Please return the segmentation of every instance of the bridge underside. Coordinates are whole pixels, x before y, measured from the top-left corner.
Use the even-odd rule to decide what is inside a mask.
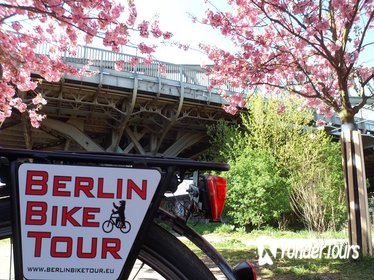
[[[37,90],[49,101],[42,111],[48,116],[42,123],[41,127],[37,129],[31,127],[25,114],[21,114],[14,110],[14,115],[1,126],[0,146],[12,148],[22,148],[42,150],[73,150],[106,151],[114,152],[187,157],[195,158],[209,146],[206,131],[207,125],[212,124],[222,118],[230,118],[221,108],[221,104],[192,100],[187,97],[197,93],[192,89],[142,80],[134,76],[131,80],[127,79],[126,87],[111,86],[89,81],[70,80],[66,79],[58,83],[48,83],[44,81]]]
[[[88,77],[65,77],[58,83],[42,82],[37,90],[47,99],[48,103],[43,109],[47,117],[38,129],[32,128],[26,115],[14,110],[12,117],[4,122],[0,128],[0,146],[11,148],[23,148],[41,150],[76,150],[99,151],[184,157],[195,158],[208,148],[207,126],[221,119],[236,121],[221,109],[223,101],[219,94],[207,91],[207,78],[200,67],[169,65],[168,76],[162,78],[156,67],[134,69],[130,68],[121,72],[113,70],[113,60],[106,63],[100,61],[90,68],[98,74]],[[359,121],[359,127],[363,132],[365,151],[366,174],[374,187],[374,134],[373,124]],[[328,128],[328,132],[339,137],[339,119],[326,120],[334,125]],[[85,65],[86,61],[82,64],[76,58],[71,61],[78,69]]]

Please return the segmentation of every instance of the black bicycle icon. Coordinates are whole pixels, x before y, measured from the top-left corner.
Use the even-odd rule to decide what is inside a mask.
[[[113,229],[114,227],[119,228],[122,233],[127,233],[131,230],[131,226],[130,222],[126,221],[125,222],[123,226],[119,220],[119,216],[113,213],[112,213],[109,219],[105,221],[102,225],[102,228],[105,233],[110,233]]]

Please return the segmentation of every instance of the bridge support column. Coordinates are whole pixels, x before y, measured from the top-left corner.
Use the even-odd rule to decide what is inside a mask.
[[[136,150],[142,155],[145,155],[146,153],[144,149],[133,132],[132,132],[130,128],[127,127],[125,130],[127,135],[129,136],[131,140],[134,145]]]
[[[88,151],[104,151],[104,149],[94,142],[91,138],[86,135],[79,129],[74,125],[64,122],[55,120],[50,118],[45,118],[47,119],[43,120],[42,125],[50,128],[64,135],[69,137],[75,141],[83,148]]]
[[[175,157],[179,155],[183,150],[199,142],[204,136],[204,135],[196,133],[187,133],[178,138],[177,141],[164,152],[163,155],[169,157]]]
[[[162,143],[162,142],[169,131],[176,122],[182,110],[183,105],[184,101],[184,94],[185,96],[183,77],[183,66],[180,66],[180,94],[178,106],[176,111],[175,115],[171,117],[170,122],[167,127],[163,129],[163,132],[159,140],[159,142],[155,150],[158,151]]]
[[[133,83],[133,90],[130,104],[126,104],[125,101],[122,105],[122,110],[124,110],[128,105],[128,107],[125,114],[124,115],[121,119],[118,126],[115,130],[115,132],[112,136],[112,138],[111,145],[105,150],[108,151],[117,151],[121,148],[119,148],[119,143],[122,137],[124,132],[127,127],[135,106],[137,97],[138,84],[138,80],[137,75],[135,75]]]
[[[348,209],[348,218],[349,244],[352,246],[359,246],[360,256],[365,256],[372,255],[372,246],[371,227],[368,209],[368,200],[366,184],[363,147],[361,133],[354,124],[343,124],[342,127],[341,141],[342,153],[343,169],[345,177],[345,185]]]

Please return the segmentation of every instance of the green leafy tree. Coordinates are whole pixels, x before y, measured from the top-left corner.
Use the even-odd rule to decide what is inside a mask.
[[[247,140],[243,128],[239,125],[230,123],[224,120],[219,120],[216,124],[207,127],[207,133],[210,138],[210,143],[211,145],[207,153],[203,154],[202,160],[212,160],[220,162],[225,162],[238,157],[241,153],[241,151],[247,147]]]
[[[225,160],[230,163],[231,169],[228,174],[229,183],[227,213],[237,224],[258,227],[265,224],[273,225],[277,221],[279,226],[284,226],[287,215],[293,210],[309,229],[321,231],[339,228],[346,219],[344,199],[344,186],[341,168],[341,159],[339,155],[339,144],[332,142],[330,137],[322,130],[315,130],[311,125],[313,121],[313,113],[306,111],[300,112],[293,108],[298,108],[297,100],[283,100],[279,102],[275,99],[264,99],[260,97],[251,97],[248,102],[250,110],[241,114],[242,124],[241,128],[222,123],[210,129],[215,154],[219,152],[220,160]]]
[[[229,188],[227,195],[228,214],[233,220],[237,224],[241,226],[258,227],[268,224],[275,224],[282,220],[281,215],[290,211],[289,191],[286,179],[282,175],[278,167],[277,169],[276,159],[269,151],[257,149],[253,150],[247,148],[241,155],[234,160],[229,161],[232,167],[228,174]]]

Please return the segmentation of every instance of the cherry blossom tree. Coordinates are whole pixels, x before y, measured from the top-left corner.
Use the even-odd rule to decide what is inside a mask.
[[[21,112],[28,112],[31,123],[34,127],[38,127],[44,116],[39,113],[41,106],[46,105],[46,100],[37,92],[38,80],[31,79],[31,73],[39,75],[48,82],[58,82],[64,73],[71,75],[85,75],[86,68],[79,70],[65,63],[60,55],[65,52],[74,55],[79,45],[92,43],[95,38],[99,38],[104,46],[109,47],[116,52],[120,51],[120,46],[128,44],[130,40],[130,35],[137,33],[143,38],[151,37],[169,39],[172,34],[168,32],[161,32],[157,20],[150,22],[145,20],[137,25],[137,10],[132,0],[122,1],[106,0],[6,0],[0,2],[0,125],[10,116],[15,108]],[[154,51],[153,47],[141,42],[138,46],[141,53],[149,55]],[[49,44],[49,55],[40,55],[36,53],[36,47],[42,44]],[[27,100],[23,97],[25,92],[31,92],[35,95],[31,100]],[[116,62],[117,69],[123,67],[123,62]]]
[[[342,142],[344,165],[345,170],[350,222],[351,244],[358,244],[365,254],[371,252],[370,230],[363,228],[367,226],[367,209],[365,205],[367,198],[360,195],[366,193],[365,180],[362,165],[357,163],[363,161],[363,153],[360,138],[353,136],[357,130],[354,117],[374,95],[373,87],[374,69],[373,64],[364,63],[374,52],[373,20],[374,16],[373,0],[323,0],[317,1],[304,0],[228,0],[229,8],[227,12],[214,8],[214,1],[208,1],[211,6],[202,22],[210,25],[233,42],[232,51],[220,49],[206,44],[201,47],[215,64],[207,69],[210,76],[211,88],[229,84],[249,91],[257,87],[265,93],[287,93],[304,97],[304,102],[300,109],[307,107],[314,108],[317,113],[330,117],[337,112],[343,125]],[[241,107],[245,106],[245,101],[241,94],[230,96],[223,95],[228,98],[229,105],[224,109],[233,114]],[[354,105],[349,97],[353,96],[358,100]],[[369,231],[365,237],[364,229]],[[357,142],[358,146],[350,145]]]

